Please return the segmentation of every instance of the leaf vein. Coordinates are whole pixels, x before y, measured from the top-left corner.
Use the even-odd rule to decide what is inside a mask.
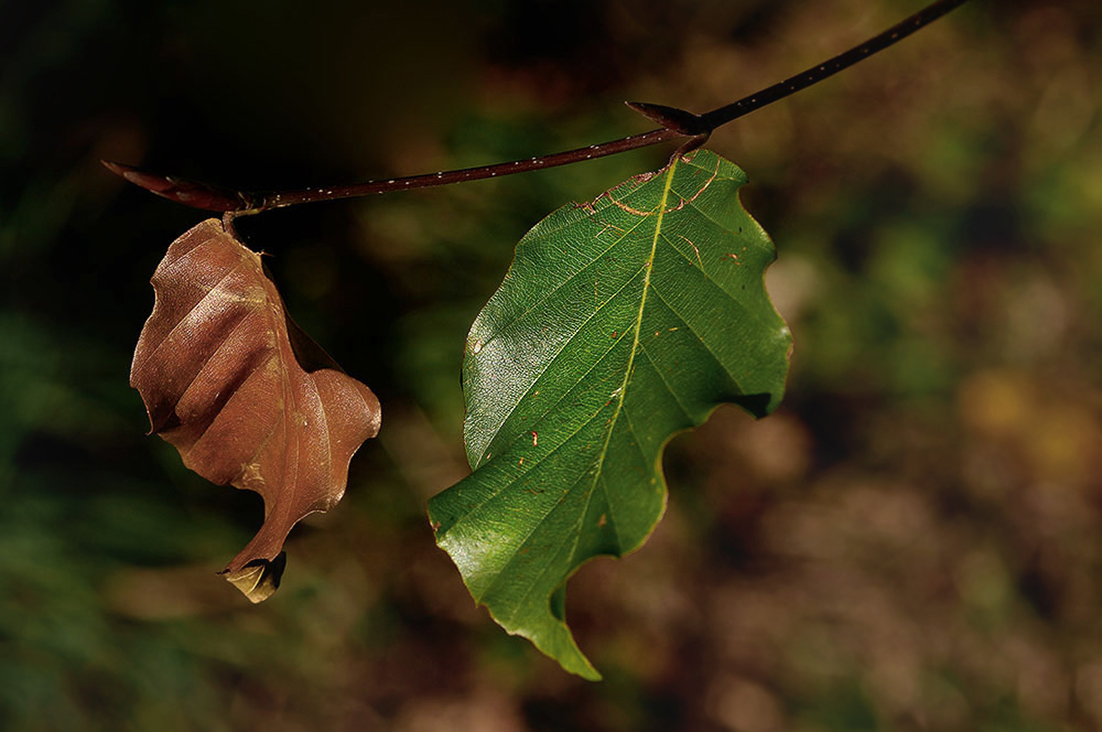
[[[484,346],[499,338],[505,332],[541,307],[554,295],[584,273],[599,264],[600,260],[619,245],[627,236],[643,223],[641,222],[626,230],[606,248],[597,254],[579,270],[575,272],[546,292],[528,308],[507,323],[499,327],[487,338],[482,341]]]
[[[566,338],[562,345],[548,361],[533,374],[534,377],[522,396],[510,407],[504,418],[493,431],[493,436],[486,443],[487,451],[496,439],[501,430],[534,387],[539,383],[543,376],[585,327],[626,289],[630,286],[643,271],[646,267],[641,267],[631,277],[627,278],[622,286],[609,296],[607,300],[599,306],[580,323],[578,328]],[[608,350],[594,364],[594,368],[609,353],[623,337],[613,340]],[[564,393],[562,397],[549,407],[557,406],[566,395],[581,381],[581,376]],[[485,454],[485,450],[479,460],[478,465],[472,466],[476,468],[481,465]]]

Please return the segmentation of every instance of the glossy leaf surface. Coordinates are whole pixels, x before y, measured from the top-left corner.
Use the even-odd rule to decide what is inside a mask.
[[[256,603],[275,591],[283,565],[282,546],[293,525],[311,512],[329,510],[345,492],[350,458],[365,440],[376,435],[380,425],[380,403],[368,387],[349,376],[288,317],[279,294],[263,268],[260,257],[223,230],[222,222],[212,219],[198,225],[173,242],[152,278],[157,304],[139,337],[131,369],[131,385],[139,390],[149,414],[152,430],[177,448],[186,466],[213,482],[256,491],[265,499],[265,522],[257,534],[223,571],[229,580]]]
[[[465,438],[472,475],[430,501],[429,512],[439,544],[452,557],[473,597],[510,633],[523,635],[570,671],[592,679],[600,676],[576,645],[564,618],[564,582],[582,563],[598,555],[620,556],[642,545],[662,515],[667,493],[660,463],[664,446],[676,432],[701,424],[718,404],[735,402],[759,417],[776,408],[783,392],[792,337],[764,291],[763,274],[776,255],[770,239],[738,202],[738,189],[747,181],[740,168],[708,151],[700,151],[654,174],[635,177],[585,205],[570,205],[553,212],[522,239],[505,280],[476,319],[467,340],[463,374],[467,408]]]

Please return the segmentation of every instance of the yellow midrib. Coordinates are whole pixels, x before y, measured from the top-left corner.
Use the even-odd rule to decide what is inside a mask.
[[[672,185],[672,181],[677,162],[676,158],[669,166],[663,191],[658,207],[651,249],[646,262],[646,271],[641,298],[634,329],[633,341],[623,380],[619,389],[619,396],[615,411],[609,423],[604,442],[599,453],[593,480],[587,504],[591,499],[601,472],[614,429],[623,408],[629,382],[632,374],[635,356],[638,350],[641,331],[641,325],[649,288],[658,240],[667,208],[666,204]],[[587,511],[583,510],[580,515],[584,518]]]

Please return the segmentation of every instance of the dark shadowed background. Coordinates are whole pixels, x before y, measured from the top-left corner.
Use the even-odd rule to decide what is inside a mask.
[[[494,162],[608,140],[652,127],[620,104],[628,98],[706,111],[794,73],[876,33],[919,7],[914,0],[760,0],[449,2],[0,0],[0,728],[7,730],[644,730],[826,731],[840,730],[1089,730],[1102,726],[1102,9],[1096,0],[979,0],[871,61],[717,132],[709,146],[749,172],[746,203],[779,245],[768,286],[797,339],[786,404],[760,423],[731,408],[671,444],[665,463],[671,491],[669,511],[647,546],[622,562],[596,560],[571,581],[567,612],[582,646],[607,679],[595,685],[570,676],[474,608],[448,558],[434,546],[423,502],[464,475],[459,367],[466,328],[502,277],[517,239],[550,210],[662,165],[670,149],[648,150],[563,169],[443,189],[279,211],[239,222],[242,237],[265,252],[296,320],[384,401],[383,432],[354,459],[348,495],[331,514],[310,518],[292,534],[283,589],[257,607],[215,575],[260,525],[260,498],[200,480],[148,428],[142,403],[126,383],[132,347],[154,301],[148,279],[171,240],[204,217],[114,179],[98,162],[103,157],[240,188],[322,185]]]

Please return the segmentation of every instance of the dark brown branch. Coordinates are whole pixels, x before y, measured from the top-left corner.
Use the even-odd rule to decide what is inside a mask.
[[[969,0],[939,0],[878,35],[851,49],[785,80],[730,104],[701,115],[705,128],[710,131],[762,107],[784,98],[821,81],[891,46],[962,5]]]
[[[729,104],[701,115],[662,105],[630,102],[629,107],[664,126],[648,132],[573,150],[491,165],[428,174],[377,180],[359,184],[279,192],[253,193],[231,191],[204,183],[148,172],[123,164],[103,161],[106,167],[129,181],[163,197],[198,208],[226,213],[228,218],[308,202],[333,200],[492,178],[582,162],[687,137],[692,138],[679,150],[686,151],[700,145],[713,130],[751,112],[819,82],[889,47],[963,4],[969,0],[938,0],[900,23],[857,46],[783,81]]]

